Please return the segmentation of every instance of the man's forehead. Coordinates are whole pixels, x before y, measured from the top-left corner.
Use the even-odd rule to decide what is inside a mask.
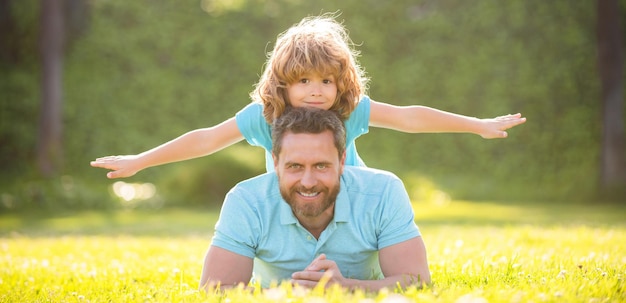
[[[319,133],[301,132],[286,131],[284,135],[282,141],[283,147],[286,144],[301,144],[304,142],[308,142],[329,143],[334,145],[334,138],[333,133],[329,130],[325,130]]]
[[[306,133],[298,133],[288,132],[283,136],[281,154],[283,156],[308,156],[316,154],[324,154],[328,153],[335,156],[338,154],[337,149],[334,144],[334,140],[332,132],[328,130],[318,134]]]

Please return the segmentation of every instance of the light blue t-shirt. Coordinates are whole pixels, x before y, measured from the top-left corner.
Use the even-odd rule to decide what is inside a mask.
[[[271,126],[268,124],[263,115],[263,105],[259,103],[250,103],[235,115],[236,119],[237,125],[241,133],[249,144],[255,146],[260,146],[265,149],[266,169],[269,172],[274,171],[273,161],[271,153],[272,146],[271,133]],[[370,112],[370,98],[367,96],[363,96],[345,123],[347,139],[346,146],[346,160],[345,165],[352,166],[366,166],[358,154],[355,145],[355,140],[360,136],[368,132]]]
[[[334,218],[320,236],[318,240],[302,227],[280,194],[278,181],[275,172],[267,173],[237,184],[226,196],[211,244],[240,255],[254,259],[253,280],[258,280],[264,288],[269,287],[272,281],[279,282],[290,279],[292,272],[301,271],[321,253],[326,254],[328,259],[336,262],[344,277],[365,280],[371,280],[384,278],[378,260],[378,250],[420,236],[418,228],[414,222],[414,216],[408,195],[400,179],[391,173],[370,168],[345,166],[340,182],[340,192],[336,200]]]

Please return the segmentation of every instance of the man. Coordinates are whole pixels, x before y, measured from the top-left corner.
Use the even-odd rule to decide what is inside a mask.
[[[206,255],[201,280],[201,287],[231,287],[241,283],[247,284],[253,279],[260,282],[262,287],[269,287],[271,282],[290,281],[306,287],[313,287],[325,277],[327,285],[338,284],[344,287],[374,290],[389,287],[427,284],[430,280],[425,247],[414,219],[408,195],[400,180],[390,173],[369,168],[344,166],[345,154],[345,128],[338,115],[331,111],[300,107],[288,110],[274,122],[272,129],[274,171],[239,183],[226,196],[211,245]]]

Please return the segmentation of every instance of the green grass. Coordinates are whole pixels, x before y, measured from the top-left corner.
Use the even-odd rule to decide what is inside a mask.
[[[266,291],[248,292],[241,290],[231,290],[221,294],[206,294],[196,291],[203,260],[217,215],[217,211],[169,209],[154,211],[83,212],[68,214],[0,215],[0,302],[336,302],[601,302],[626,302],[626,210],[625,206],[539,203],[529,204],[506,204],[455,201],[439,204],[415,203],[416,217],[427,246],[434,285],[426,289],[389,290],[376,293],[348,292],[336,288],[327,290],[304,290],[285,285]]]

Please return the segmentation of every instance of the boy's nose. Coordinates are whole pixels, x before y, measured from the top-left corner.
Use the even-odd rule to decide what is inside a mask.
[[[322,91],[321,86],[320,84],[313,84],[311,87],[311,96],[320,96]]]

